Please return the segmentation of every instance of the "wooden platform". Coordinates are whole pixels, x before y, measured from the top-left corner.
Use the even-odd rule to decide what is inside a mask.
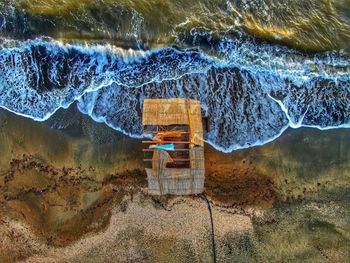
[[[192,194],[197,194],[203,192],[205,171],[204,167],[203,128],[200,104],[198,101],[181,99],[148,99],[144,101],[143,110],[143,116],[144,134],[153,135],[153,139],[141,141],[146,145],[158,146],[168,144],[174,144],[174,151],[167,151],[160,149],[148,148],[143,150],[146,169],[149,189],[149,193],[158,195],[167,194],[183,195]]]

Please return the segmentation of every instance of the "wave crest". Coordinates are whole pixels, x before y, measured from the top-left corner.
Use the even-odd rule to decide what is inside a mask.
[[[333,53],[307,55],[287,48],[260,43],[238,36],[235,40],[223,39],[216,41],[208,35],[197,36],[196,40],[206,38],[210,46],[205,50],[181,50],[171,47],[157,49],[150,51],[125,51],[108,46],[67,45],[58,42],[36,41],[3,43],[0,52],[0,106],[22,115],[41,121],[47,119],[59,108],[65,108],[77,100],[79,109],[97,121],[101,121],[116,129],[133,136],[142,136],[141,113],[143,99],[153,97],[161,98],[178,97],[192,98],[201,100],[203,111],[211,116],[212,129],[206,136],[206,140],[217,148],[226,152],[242,148],[263,144],[276,138],[288,127],[312,126],[322,129],[340,127],[350,127],[350,58]]]

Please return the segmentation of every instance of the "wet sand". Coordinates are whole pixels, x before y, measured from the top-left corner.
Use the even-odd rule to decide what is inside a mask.
[[[126,137],[102,124],[97,124],[72,108],[58,113],[49,123],[40,123],[0,110],[0,235],[4,237],[0,242],[0,262],[22,261],[31,262],[205,262],[210,261],[209,216],[204,201],[197,196],[185,197],[156,197],[147,195],[147,186],[140,141]],[[345,262],[350,256],[350,204],[350,132],[345,129],[322,131],[311,129],[291,129],[275,141],[263,146],[224,154],[207,145],[205,149],[206,165],[205,192],[213,204],[219,262],[277,262],[286,261],[299,262],[305,260],[312,262]]]

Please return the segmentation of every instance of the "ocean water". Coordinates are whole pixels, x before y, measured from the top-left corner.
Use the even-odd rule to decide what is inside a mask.
[[[214,32],[218,36],[231,30],[236,29],[262,39],[287,45],[301,49],[314,51],[343,50],[349,51],[350,13],[350,0],[311,0],[307,1],[285,0],[280,1],[268,0],[196,0],[192,1],[178,0],[95,0],[2,0],[0,4],[0,23],[3,33],[14,38],[25,39],[45,35],[56,39],[71,40],[107,41],[130,47],[140,45],[147,47],[174,44],[180,39],[190,35],[191,30],[196,28],[204,32]]]
[[[63,1],[2,1],[0,5],[0,107],[38,121],[48,120],[59,108],[66,108],[76,101],[80,111],[94,119],[133,137],[142,137],[141,111],[143,99],[152,97],[163,98],[176,97],[193,98],[201,101],[203,112],[210,116],[212,130],[207,134],[205,140],[223,152],[265,144],[277,138],[289,127],[296,128],[304,126],[322,129],[350,128],[350,59],[349,55],[350,27],[350,13],[348,1],[311,1],[302,4],[297,1],[185,1],[90,1]]]

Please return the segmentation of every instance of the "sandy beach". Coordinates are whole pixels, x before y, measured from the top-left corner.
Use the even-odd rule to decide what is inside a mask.
[[[94,122],[71,107],[69,114],[75,117],[63,125],[61,117],[67,112],[58,112],[51,122],[39,123],[1,110],[0,145],[0,207],[1,231],[0,253],[2,262],[175,262],[207,262],[211,259],[209,217],[205,202],[199,196],[179,197],[160,197],[148,195],[140,140],[129,138],[101,124]],[[222,262],[258,261],[262,262],[292,260],[309,258],[313,262],[342,262],[349,257],[349,220],[350,208],[347,201],[350,184],[350,135],[346,129],[323,131],[305,128],[296,130],[288,130],[278,139],[266,145],[226,154],[217,151],[209,145],[205,146],[206,167],[205,192],[213,207],[213,212],[218,259]],[[59,124],[67,127],[58,129]]]

